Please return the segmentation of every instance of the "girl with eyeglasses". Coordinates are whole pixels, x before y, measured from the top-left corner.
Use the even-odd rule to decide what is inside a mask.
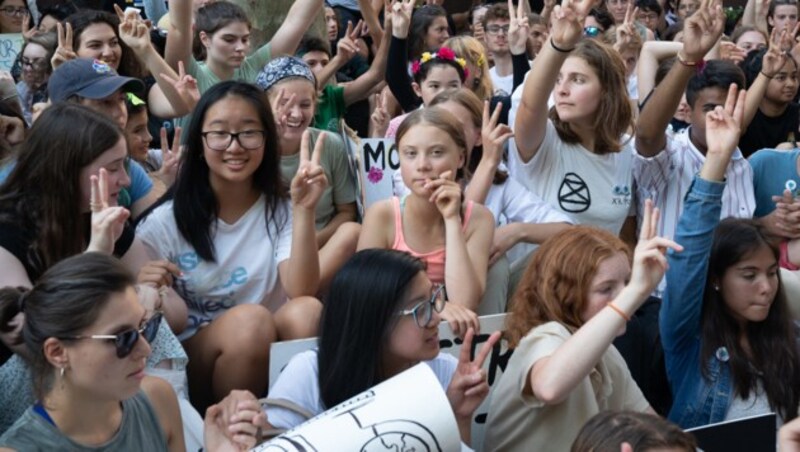
[[[186,451],[177,399],[169,384],[160,379],[145,376],[146,362],[161,321],[160,312],[148,312],[141,303],[134,287],[135,277],[115,258],[99,253],[85,253],[65,260],[51,267],[31,289],[5,288],[0,290],[0,313],[6,314],[8,310],[20,310],[25,313],[23,333],[32,371],[37,400],[0,439],[0,450],[123,450]],[[205,429],[206,447],[231,447],[232,443],[225,435],[235,435],[252,445],[255,426],[251,422],[231,424],[230,419],[220,416],[221,406],[210,409]],[[225,405],[237,415],[253,418],[254,413]]]
[[[241,82],[229,81],[216,84],[201,97],[189,126],[184,131],[187,142],[175,183],[155,207],[140,220],[137,230],[152,259],[163,259],[177,266],[174,285],[189,311],[187,329],[179,336],[190,358],[188,370],[190,395],[194,405],[202,407],[221,399],[233,389],[246,389],[261,395],[266,388],[270,342],[315,335],[321,306],[315,298],[319,282],[319,266],[314,225],[314,211],[328,181],[320,165],[323,138],[318,139],[312,157],[307,134],[302,139],[298,170],[289,186],[281,176],[278,134],[267,97],[259,87]]]
[[[27,123],[32,125],[32,110],[34,104],[47,101],[47,83],[52,72],[50,61],[57,45],[55,33],[38,33],[26,40],[21,49],[19,62],[21,67],[21,72],[17,88],[20,102]]]
[[[475,361],[469,359],[473,336],[472,329],[466,335],[460,360],[440,352],[438,332],[441,312],[445,304],[441,287],[430,282],[423,262],[402,251],[371,249],[357,252],[334,277],[331,287],[331,297],[325,304],[320,325],[319,348],[298,354],[291,360],[271,389],[266,410],[267,423],[278,429],[288,429],[298,425],[311,416],[318,414],[396,375],[420,362],[424,362],[431,367],[446,392],[460,429],[462,441],[469,444],[472,415],[488,393],[486,375],[481,366],[499,337],[499,333],[493,334],[476,354]],[[370,281],[369,287],[363,286],[363,281]]]
[[[32,27],[32,18],[27,3],[23,0],[3,0],[0,4],[0,33],[22,33],[23,21],[28,21]]]

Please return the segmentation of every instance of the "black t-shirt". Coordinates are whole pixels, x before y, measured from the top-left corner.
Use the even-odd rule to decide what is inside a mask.
[[[748,157],[755,152],[761,149],[768,148],[773,148],[784,142],[794,142],[796,138],[800,116],[800,105],[794,103],[790,103],[785,112],[781,115],[777,117],[770,117],[763,114],[759,109],[745,132],[741,137],[739,143],[739,147],[745,157]]]

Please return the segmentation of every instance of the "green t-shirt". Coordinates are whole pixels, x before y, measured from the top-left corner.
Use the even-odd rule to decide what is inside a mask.
[[[313,126],[320,129],[338,133],[339,131],[339,121],[344,115],[346,111],[346,107],[344,97],[344,87],[336,85],[326,85],[321,93],[317,107],[317,110],[314,119]]]
[[[320,230],[328,224],[336,213],[336,206],[356,202],[356,186],[355,177],[351,170],[345,145],[341,137],[334,133],[328,133],[325,139],[322,158],[320,163],[328,180],[328,186],[324,191],[317,205],[316,212],[316,229]],[[291,181],[296,173],[299,166],[299,152],[281,157],[281,174],[287,182]],[[311,141],[310,145],[312,152],[318,136],[323,131],[309,127],[311,134]]]
[[[271,48],[269,42],[252,54],[246,57],[241,66],[235,70],[232,79],[245,82],[255,83],[259,72],[271,60]],[[198,89],[201,95],[213,86],[222,81],[204,62],[199,62],[193,57],[191,57],[186,72],[197,80]],[[175,125],[185,129],[190,122],[192,114],[190,114],[175,120]],[[185,143],[186,135],[183,135],[183,140]]]

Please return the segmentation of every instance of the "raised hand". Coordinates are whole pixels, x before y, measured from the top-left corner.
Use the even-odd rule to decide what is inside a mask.
[[[744,111],[746,90],[739,90],[735,84],[731,84],[729,88],[724,108],[723,106],[718,106],[713,110],[706,113],[706,138],[708,145],[708,149],[707,154],[722,155],[728,161],[739,142]],[[727,167],[727,161],[724,163]]]
[[[392,3],[391,12],[391,19],[393,36],[397,38],[403,39],[407,38],[414,7],[415,0],[397,0]]]
[[[629,286],[635,289],[642,301],[655,289],[662,279],[668,267],[666,253],[669,248],[677,252],[683,251],[683,247],[672,240],[658,236],[658,229],[660,214],[658,209],[653,207],[652,200],[648,199],[645,204],[645,208],[639,240],[634,252],[632,273]]]
[[[635,19],[638,15],[639,9],[633,6],[634,1],[630,1],[627,7],[624,22],[615,28],[616,38],[614,47],[619,53],[625,50],[635,42],[642,40],[635,27]]]
[[[90,241],[87,251],[101,252],[109,254],[113,253],[115,243],[122,233],[126,221],[130,215],[129,211],[123,207],[109,205],[108,178],[106,169],[101,168],[98,175],[90,175],[91,185],[90,205],[91,215],[91,234]]]
[[[505,124],[498,124],[503,105],[500,103],[497,104],[493,113],[489,116],[489,101],[484,101],[482,129],[481,131],[483,154],[481,159],[488,159],[492,164],[497,165],[502,161],[503,154],[506,141],[514,136],[513,129]]]
[[[722,34],[725,24],[725,16],[721,4],[718,0],[702,0],[700,8],[692,15],[686,19],[684,27],[683,50],[683,58],[690,63],[695,63],[702,60],[707,53],[716,43]]]
[[[475,26],[472,33],[474,38],[478,40],[485,45],[486,41],[485,39],[486,35],[485,36],[485,31],[481,22],[478,22]]]
[[[560,49],[571,49],[579,42],[583,35],[583,28],[584,20],[591,9],[597,2],[597,0],[563,0],[561,5],[555,6],[552,16],[551,23],[552,25],[550,34],[552,43]]]
[[[160,76],[169,83],[170,83],[189,109],[190,111],[194,109],[198,102],[201,96],[197,83],[197,81],[193,76],[186,74],[184,62],[179,60],[178,65],[178,77],[176,78],[169,74],[165,73],[161,73]]]
[[[429,198],[430,202],[434,203],[444,219],[458,218],[460,214],[462,199],[462,193],[461,188],[458,183],[454,180],[454,175],[452,171],[448,170],[441,174],[438,178],[426,181],[424,188],[432,193]]]
[[[383,91],[382,91],[375,95],[375,108],[370,118],[372,125],[372,137],[384,137],[391,118],[389,114],[385,95]]]
[[[310,131],[306,130],[302,137],[300,151],[300,163],[297,172],[291,182],[291,198],[294,205],[313,211],[316,207],[317,203],[328,184],[327,178],[320,163],[324,147],[324,143],[326,136],[325,132],[320,133],[316,141],[314,148],[313,155],[310,155]]]
[[[514,55],[519,55],[525,52],[530,30],[527,13],[526,15],[523,1],[519,1],[518,7],[515,11],[512,0],[508,0],[509,22],[508,41],[510,52]]]
[[[77,58],[77,54],[73,50],[73,33],[71,24],[66,21],[64,26],[60,21],[56,25],[57,30],[58,46],[51,59],[51,64],[53,71],[64,62]]]
[[[166,128],[162,127],[160,134],[160,139],[162,151],[162,163],[161,167],[155,174],[165,185],[166,187],[170,187],[174,182],[176,177],[181,155],[181,147],[180,143],[182,132],[182,128],[177,126],[173,140],[171,149],[169,145]]]
[[[287,126],[288,116],[291,109],[296,104],[296,94],[292,93],[287,99],[286,93],[284,88],[281,88],[272,103],[271,106],[278,134],[281,135],[285,132]]]
[[[461,419],[470,418],[474,412],[487,396],[489,391],[486,372],[483,368],[484,363],[495,344],[500,340],[501,332],[494,332],[483,345],[474,360],[469,360],[475,331],[470,327],[466,333],[461,348],[458,364],[446,392],[451,406],[456,417]]]
[[[345,62],[349,61],[357,54],[359,49],[357,42],[361,37],[364,24],[360,19],[358,23],[354,28],[352,22],[348,21],[346,32],[339,40],[337,44],[337,55]]]
[[[132,11],[126,13],[116,4],[114,4],[115,11],[120,21],[119,30],[120,39],[137,54],[143,52],[151,45],[150,34],[150,28],[141,18],[138,14]]]
[[[30,14],[26,12],[22,20],[22,35],[23,39],[27,42],[31,38],[39,32],[39,31],[36,27],[30,28],[31,18]]]
[[[730,61],[736,64],[741,63],[745,58],[748,52],[735,44],[736,43],[725,41],[721,41],[719,45],[720,59]]]
[[[787,30],[779,30],[775,27],[771,33],[768,50],[763,56],[762,61],[762,67],[761,71],[764,76],[771,79],[782,69],[786,62],[788,56],[784,49],[786,46],[791,47],[792,41],[791,36]]]

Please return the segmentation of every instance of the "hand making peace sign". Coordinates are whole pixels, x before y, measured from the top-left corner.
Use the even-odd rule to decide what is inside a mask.
[[[57,30],[58,46],[51,59],[51,64],[54,71],[57,68],[64,62],[77,58],[77,54],[73,50],[73,33],[71,24],[66,21],[64,26],[60,21],[56,26]]]
[[[324,143],[326,136],[325,132],[320,133],[316,141],[314,148],[313,155],[310,155],[310,131],[307,130],[303,133],[300,150],[300,163],[297,172],[291,182],[291,198],[293,204],[311,211],[315,210],[317,203],[328,183],[327,178],[320,163],[324,147]]]
[[[476,355],[475,359],[471,361],[470,357],[475,331],[469,327],[462,343],[459,361],[447,390],[447,396],[456,417],[461,418],[471,417],[474,412],[489,393],[486,371],[482,367],[494,346],[499,340],[501,335],[499,331],[492,334]]]
[[[108,177],[106,168],[101,168],[98,175],[90,176],[91,184],[90,206],[91,214],[91,234],[90,241],[87,251],[102,252],[108,254],[112,254],[117,240],[121,235],[126,221],[131,214],[125,207],[109,206]]]
[[[508,42],[510,52],[514,55],[519,55],[525,52],[530,28],[528,18],[524,8],[524,3],[520,1],[517,9],[514,8],[512,0],[508,0],[509,21]]]

